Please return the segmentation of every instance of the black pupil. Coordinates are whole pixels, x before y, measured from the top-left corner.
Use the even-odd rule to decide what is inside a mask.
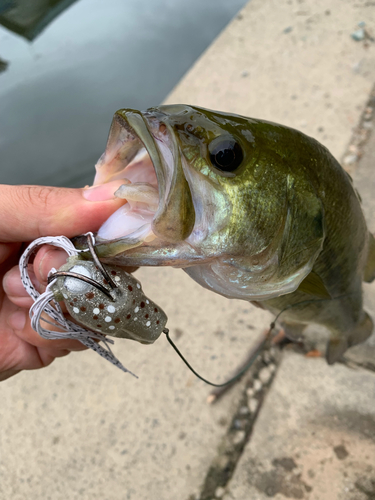
[[[240,165],[243,159],[243,153],[241,147],[234,139],[230,138],[223,139],[217,138],[209,145],[210,157],[211,162],[218,170],[225,172],[232,172],[237,169]]]

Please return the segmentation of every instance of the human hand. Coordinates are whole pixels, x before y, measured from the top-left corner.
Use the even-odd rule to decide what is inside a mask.
[[[114,198],[113,194],[118,186],[111,186],[118,181],[114,181],[110,186],[106,185],[90,190],[59,188],[36,186],[12,186],[0,185],[0,276],[2,283],[0,287],[0,380],[4,380],[22,370],[30,370],[48,366],[55,358],[67,355],[71,351],[86,349],[80,342],[72,340],[49,340],[41,338],[31,327],[28,311],[33,302],[23,287],[18,267],[19,258],[26,243],[43,236],[56,236],[63,235],[70,237],[90,231],[96,231],[100,226],[125,201]],[[37,254],[29,272],[31,279],[40,293],[46,285],[48,272],[53,266],[57,269],[66,262],[67,254],[53,247],[43,246]]]

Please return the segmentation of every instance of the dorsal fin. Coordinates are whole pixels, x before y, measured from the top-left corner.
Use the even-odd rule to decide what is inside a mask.
[[[370,233],[369,234],[369,247],[367,260],[366,265],[364,271],[364,275],[363,280],[366,282],[371,283],[375,278],[375,240],[374,236]]]

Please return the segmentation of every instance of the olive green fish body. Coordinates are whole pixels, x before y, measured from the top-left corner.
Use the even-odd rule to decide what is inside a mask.
[[[352,185],[352,180],[328,151],[313,139],[298,133],[300,139],[305,145],[300,148],[293,143],[297,154],[293,154],[292,168],[298,170],[301,163],[322,204],[322,219],[325,236],[322,249],[315,261],[312,270],[320,278],[331,299],[311,293],[301,292],[302,285],[295,292],[262,302],[263,307],[271,310],[277,314],[283,311],[281,318],[287,330],[301,333],[306,324],[317,323],[327,327],[331,332],[331,340],[328,345],[327,356],[329,363],[337,360],[349,346],[362,342],[371,334],[373,328],[372,321],[362,308],[362,285],[364,269],[367,263],[369,236],[358,196]],[[296,226],[294,234],[299,235],[299,230]],[[284,151],[289,151],[287,145]],[[303,155],[298,154],[303,151]]]
[[[372,332],[372,322],[362,307],[362,279],[372,280],[375,273],[375,246],[369,236],[359,200],[350,178],[324,146],[313,139],[293,129],[264,121],[182,105],[154,107],[144,112],[126,109],[116,112],[112,125],[106,151],[97,164],[96,185],[124,178],[124,185],[118,191],[126,204],[107,220],[98,232],[96,250],[103,261],[121,265],[165,265],[183,268],[193,279],[206,288],[227,297],[255,302],[279,315],[289,335],[297,335],[308,323],[317,323],[329,328],[331,335],[326,357],[330,363],[338,359],[348,346],[363,341]]]

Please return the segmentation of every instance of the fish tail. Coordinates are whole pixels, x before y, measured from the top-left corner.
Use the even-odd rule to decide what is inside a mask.
[[[375,239],[372,233],[369,233],[369,247],[367,260],[366,265],[364,271],[364,275],[363,280],[368,283],[371,283],[375,278]]]
[[[345,352],[349,346],[348,341],[345,335],[341,334],[332,334],[328,342],[326,352],[326,359],[328,364],[331,365],[338,361],[342,356]]]
[[[333,331],[328,343],[326,353],[326,357],[328,364],[332,364],[339,360],[348,348],[361,343],[368,339],[372,333],[373,329],[373,322],[370,316],[365,312],[363,312],[363,316],[361,320],[354,329],[348,332],[341,332]]]
[[[372,333],[374,325],[372,319],[367,312],[363,311],[363,317],[361,321],[356,328],[356,329],[349,333],[349,346],[353,346],[363,342],[369,338]]]

